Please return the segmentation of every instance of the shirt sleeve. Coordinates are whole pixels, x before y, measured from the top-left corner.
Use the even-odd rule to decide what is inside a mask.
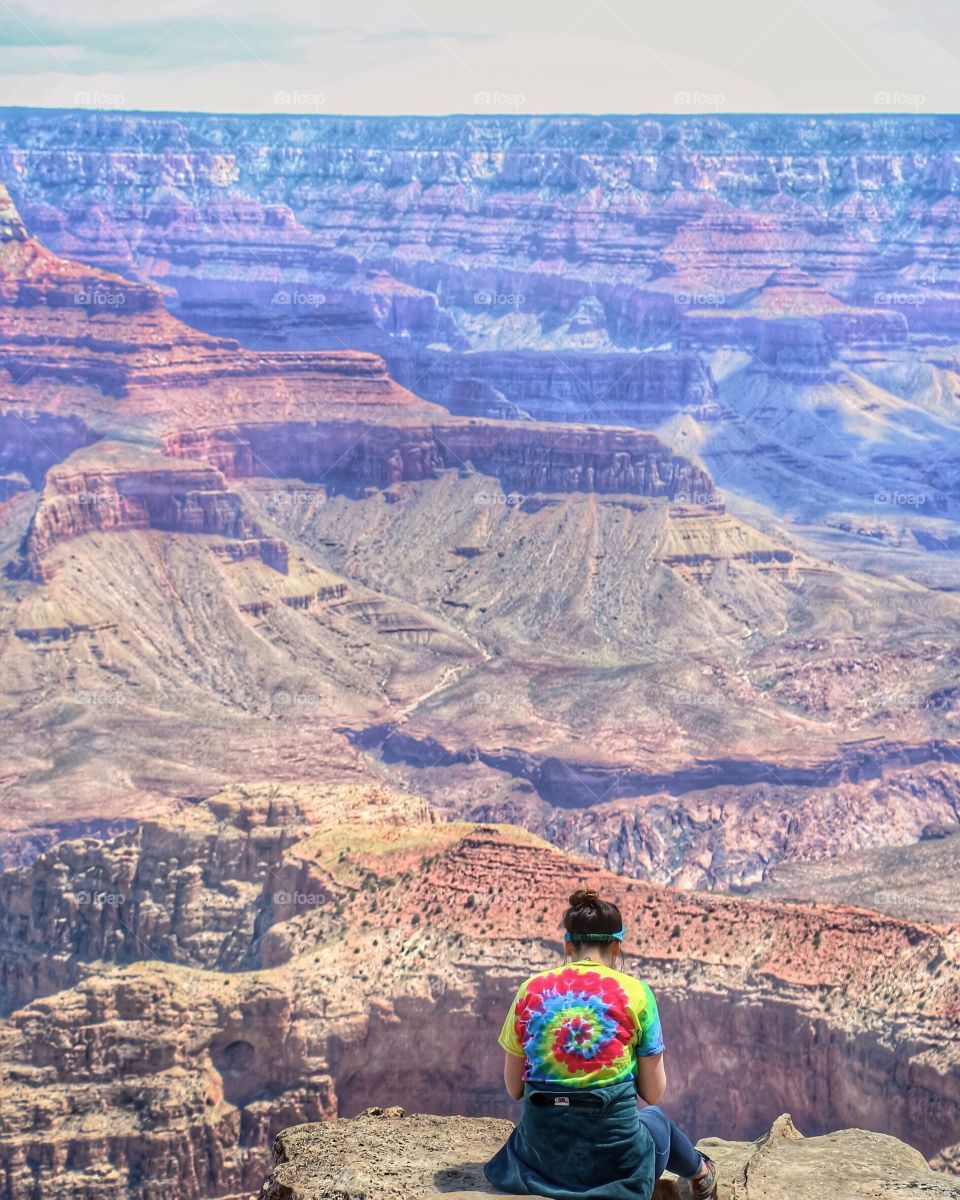
[[[525,1056],[524,1050],[519,1040],[516,1030],[516,1011],[517,1003],[522,992],[522,987],[517,993],[504,1021],[498,1040],[499,1045],[508,1053],[521,1057]]]
[[[652,991],[646,983],[642,982],[637,1014],[638,1020],[638,1033],[635,1053],[637,1057],[644,1057],[663,1053],[664,1045],[657,1004]]]

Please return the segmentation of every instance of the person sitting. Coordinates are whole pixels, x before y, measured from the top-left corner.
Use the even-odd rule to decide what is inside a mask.
[[[565,1200],[650,1200],[656,1180],[666,1169],[686,1179],[695,1200],[714,1200],[717,1194],[717,1168],[656,1105],[665,1092],[664,1047],[656,1001],[648,984],[614,967],[625,934],[620,909],[593,890],[577,890],[571,896],[563,917],[567,965],[535,973],[521,985],[503,1024],[498,1042],[505,1052],[504,1083],[511,1098],[524,1100],[520,1121],[505,1144],[483,1168],[488,1182],[503,1192]]]

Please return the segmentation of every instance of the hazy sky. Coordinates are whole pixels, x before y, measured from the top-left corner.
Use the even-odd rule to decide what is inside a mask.
[[[278,0],[121,2],[116,1],[0,0],[0,104],[224,111],[348,113],[549,112],[855,111],[957,112],[960,93],[960,4],[952,0],[660,0],[487,0],[467,5],[456,0]]]

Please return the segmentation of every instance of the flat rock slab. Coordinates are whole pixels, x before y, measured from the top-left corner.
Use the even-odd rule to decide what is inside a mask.
[[[513,1126],[505,1119],[404,1115],[402,1109],[371,1109],[357,1118],[291,1127],[279,1133],[274,1147],[277,1165],[262,1189],[261,1200],[468,1200],[498,1194],[485,1181],[481,1167],[505,1141]],[[960,1180],[932,1172],[919,1152],[890,1136],[852,1129],[815,1137],[803,1137],[784,1114],[754,1143],[704,1139],[698,1145],[717,1162],[721,1177],[719,1200],[960,1200]],[[653,1200],[688,1200],[689,1192],[683,1181],[667,1176],[658,1183]]]
[[[403,1115],[400,1109],[372,1110],[356,1118],[296,1126],[280,1132],[275,1142],[276,1168],[264,1186],[263,1200],[418,1200],[429,1197],[463,1200],[499,1194],[487,1184],[481,1169],[508,1137],[513,1127],[511,1121],[491,1118],[444,1117],[422,1114]]]

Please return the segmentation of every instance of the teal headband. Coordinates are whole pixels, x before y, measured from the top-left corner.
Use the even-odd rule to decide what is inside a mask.
[[[622,942],[626,928],[622,928],[620,931],[609,933],[586,932],[573,935],[569,932],[565,932],[563,941],[566,943],[575,942],[608,942],[614,940]]]

